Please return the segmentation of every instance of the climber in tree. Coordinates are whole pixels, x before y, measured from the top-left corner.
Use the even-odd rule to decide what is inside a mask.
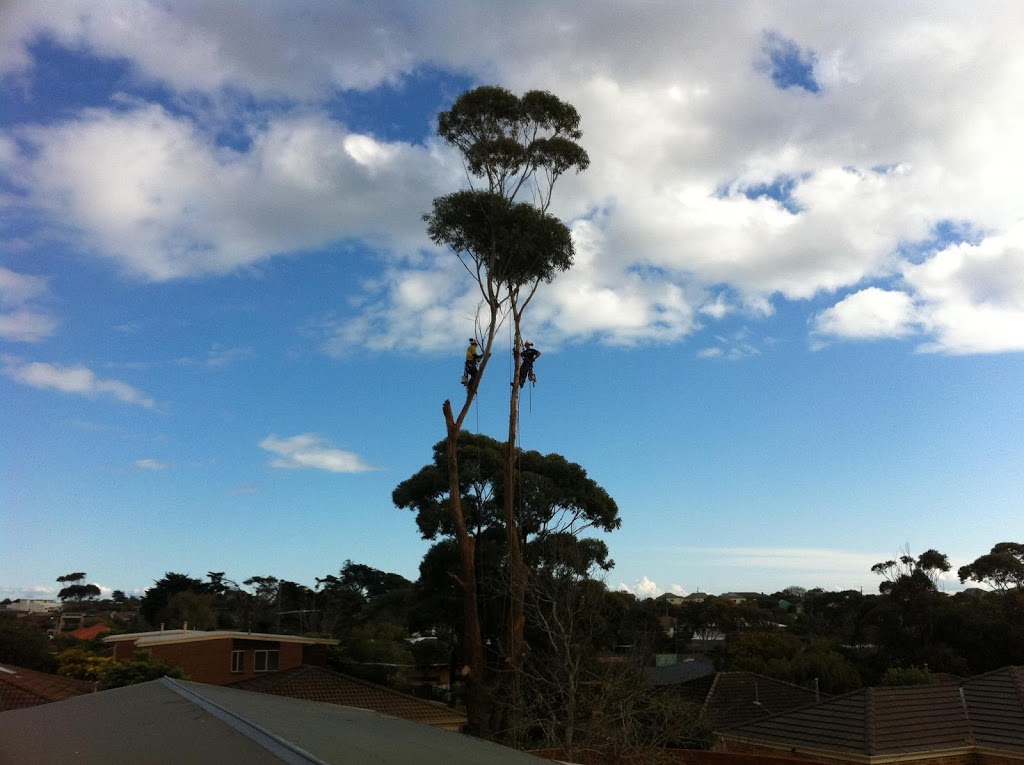
[[[536,383],[536,377],[533,371],[533,365],[537,358],[541,355],[540,351],[534,348],[531,341],[524,342],[524,349],[521,354],[521,362],[519,380],[520,389],[524,387],[527,380]]]
[[[470,385],[475,378],[478,372],[478,365],[482,355],[479,350],[476,338],[470,338],[466,353],[464,371],[461,383],[466,386]]]

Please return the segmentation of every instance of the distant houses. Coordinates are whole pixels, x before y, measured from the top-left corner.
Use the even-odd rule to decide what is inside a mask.
[[[19,613],[46,613],[58,611],[62,608],[62,604],[58,600],[50,599],[15,599],[0,606],[4,610]]]

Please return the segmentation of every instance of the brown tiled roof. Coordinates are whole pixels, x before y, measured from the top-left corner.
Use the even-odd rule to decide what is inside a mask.
[[[713,675],[678,684],[672,688],[691,701],[702,705],[705,717],[715,731],[788,711],[815,702],[815,691],[750,672],[718,672]]]
[[[93,692],[96,686],[92,683],[9,665],[0,665],[0,712],[10,710],[30,707]]]
[[[320,667],[305,665],[297,668],[273,673],[233,684],[229,687],[306,700],[365,709],[391,716],[439,727],[456,728],[466,724],[465,715],[440,703],[422,699]]]
[[[967,703],[976,745],[1020,752],[1024,752],[1024,666],[1011,666],[966,680],[963,684],[964,696]]]
[[[1024,753],[1024,667],[1009,667],[955,684],[871,688],[863,689],[770,718],[749,722],[725,731],[726,736],[773,743],[790,748],[805,748],[872,756],[941,751],[977,746]]]

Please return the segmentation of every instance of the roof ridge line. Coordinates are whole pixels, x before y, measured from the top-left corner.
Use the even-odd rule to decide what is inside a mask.
[[[263,727],[186,687],[179,681],[166,676],[158,680],[166,687],[202,709],[251,741],[289,765],[329,765],[326,762]]]
[[[865,735],[866,753],[869,757],[875,755],[875,702],[875,687],[871,686],[866,688],[865,697]]]

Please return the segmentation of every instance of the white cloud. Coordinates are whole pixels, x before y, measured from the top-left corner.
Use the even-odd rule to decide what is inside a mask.
[[[33,301],[46,295],[48,291],[46,280],[42,277],[20,274],[0,266],[0,339],[22,342],[38,342],[51,336],[56,330],[58,323],[54,317],[34,306]]]
[[[145,458],[134,461],[134,466],[140,470],[157,471],[162,471],[168,467],[167,463],[162,462],[151,458]]]
[[[0,586],[0,594],[3,598],[18,599],[55,599],[59,588],[45,585],[30,585],[28,586]]]
[[[846,339],[869,339],[902,337],[914,331],[915,313],[912,297],[903,292],[870,287],[848,296],[830,308],[818,314],[814,321],[814,333]]]
[[[23,362],[13,357],[4,357],[3,373],[12,379],[35,388],[55,390],[66,393],[95,397],[109,397],[129,404],[150,408],[156,407],[155,401],[127,383],[117,380],[100,378],[93,371],[82,365],[70,366],[63,366],[40,362]]]
[[[47,314],[29,310],[18,310],[0,313],[0,338],[11,341],[26,342],[38,342],[51,336],[56,330],[58,323],[55,318]]]
[[[922,350],[952,353],[987,353],[1024,350],[1024,224],[1020,224],[1003,234],[987,237],[978,244],[953,244],[920,264],[907,264],[903,277],[922,304],[923,320],[935,337],[934,342],[926,343]]]
[[[281,439],[272,434],[261,441],[260,447],[278,456],[271,461],[271,466],[285,469],[311,468],[340,473],[360,473],[377,469],[363,462],[357,454],[335,448],[322,437],[314,433],[307,433]]]
[[[820,337],[868,338],[924,332],[924,349],[966,353],[1020,349],[1019,312],[1012,300],[978,302],[958,291],[974,279],[968,267],[949,277],[933,273],[954,256],[936,256],[935,266],[906,270],[898,255],[903,244],[927,239],[937,221],[962,220],[997,239],[1010,236],[1020,216],[1016,190],[1024,167],[1018,75],[1024,63],[1024,5],[991,2],[981,14],[964,5],[851,4],[825,15],[805,13],[798,5],[742,1],[700,7],[654,3],[632,8],[624,26],[620,3],[594,1],[582,15],[573,6],[536,2],[494,7],[452,0],[443,13],[413,4],[315,3],[253,9],[213,1],[197,5],[70,1],[57,5],[15,4],[0,28],[0,70],[31,78],[30,43],[42,34],[71,48],[130,63],[134,76],[166,85],[181,95],[187,117],[147,105],[87,112],[66,123],[22,129],[15,140],[0,138],[0,161],[25,187],[26,201],[72,227],[96,252],[151,281],[223,272],[354,236],[399,257],[387,261],[382,287],[363,296],[359,315],[338,325],[330,347],[432,348],[437,334],[407,329],[463,321],[476,300],[464,281],[432,293],[410,288],[450,271],[416,255],[425,242],[420,216],[432,197],[460,183],[458,168],[435,144],[406,145],[352,132],[320,112],[326,100],[351,88],[373,88],[427,65],[521,90],[539,85],[578,106],[593,164],[584,176],[564,179],[554,211],[574,223],[580,263],[538,296],[532,315],[552,337],[624,344],[676,342],[699,329],[695,314],[711,322],[727,317],[732,306],[710,297],[725,288],[741,303],[772,309],[770,301],[860,290],[816,319]],[[765,33],[780,34],[814,56],[818,94],[776,87],[762,65]],[[235,92],[286,100],[297,108],[263,118],[239,112]],[[242,123],[252,145],[241,152],[223,149],[211,137],[224,122]],[[903,291],[923,313],[912,318],[891,282],[903,274]],[[1007,252],[994,267],[1015,277],[1016,260]],[[772,185],[788,190],[785,200],[772,199]]]
[[[628,585],[622,582],[618,585],[617,590],[631,593],[640,599],[655,598],[667,592],[683,596],[687,595],[688,591],[680,585],[676,584],[672,584],[667,590],[663,590],[652,580],[646,576],[643,576],[632,585]]]
[[[255,264],[278,254],[326,246],[347,237],[357,237],[404,252],[425,243],[420,216],[448,180],[444,167],[427,149],[348,134],[339,124],[317,114],[275,118],[262,128],[253,127],[253,145],[244,153],[217,148],[198,124],[182,116],[173,116],[158,105],[142,105],[126,110],[89,110],[73,121],[44,127],[23,127],[19,133],[28,149],[7,164],[27,190],[29,202],[66,227],[67,231],[131,274],[155,281],[226,272]],[[357,157],[344,147],[358,138]]]
[[[812,330],[818,337],[861,340],[924,334],[934,337],[918,346],[921,351],[956,354],[1005,352],[1024,350],[1024,225],[1018,224],[1003,233],[986,237],[976,244],[956,243],[930,254],[921,261],[900,263],[903,290],[888,290],[870,287],[852,294],[815,317]]]

